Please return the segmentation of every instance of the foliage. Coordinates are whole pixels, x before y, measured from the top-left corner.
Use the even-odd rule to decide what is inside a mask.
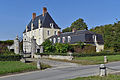
[[[77,41],[78,46],[82,49],[85,45],[84,46],[84,42],[79,41],[78,43]]]
[[[7,40],[5,41],[0,41],[0,53],[4,53],[8,52],[8,48],[7,47],[8,45],[12,45],[14,41],[12,40]]]
[[[56,43],[55,46],[56,52],[61,53],[65,53],[69,51],[70,49],[70,45],[68,44]]]
[[[63,34],[65,32],[71,32],[73,30],[69,27],[66,28],[62,30]]]
[[[120,36],[119,38],[120,34],[120,21],[117,22],[113,24],[111,24],[100,26],[98,26],[94,28],[90,29],[92,31],[102,35],[103,36],[105,49],[112,49],[116,52],[120,51]]]
[[[3,54],[5,55],[0,55],[0,61],[18,61],[23,57],[21,55],[9,54]]]
[[[11,45],[15,42],[12,40],[7,40],[5,41],[0,41],[0,44],[4,44]]]
[[[73,22],[70,27],[68,27],[62,30],[62,32],[71,32],[74,27],[76,30],[82,30],[86,29],[87,31],[88,28],[86,24],[83,19],[79,18],[79,19]]]
[[[44,40],[46,41],[42,43],[43,49],[44,47],[44,52],[54,52],[55,49],[54,46],[53,46],[51,41],[47,39],[48,40]]]

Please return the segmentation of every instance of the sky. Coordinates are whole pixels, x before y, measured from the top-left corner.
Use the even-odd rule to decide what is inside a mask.
[[[108,24],[114,24],[112,23],[116,22],[116,17],[119,21],[120,19],[120,0],[0,0],[0,40],[14,40],[17,34],[20,37],[22,37],[22,34],[27,25],[31,19],[32,17],[32,13],[34,13],[34,12],[38,15],[42,14],[42,8],[46,6],[49,13],[58,25],[60,27],[63,29],[70,26],[71,24],[71,23],[80,18],[84,19],[85,23],[87,24],[89,29],[90,29],[97,26]]]

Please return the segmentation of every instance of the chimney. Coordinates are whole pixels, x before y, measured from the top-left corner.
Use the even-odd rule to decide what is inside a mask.
[[[62,32],[58,31],[57,36],[60,36],[61,33]]]
[[[33,21],[36,17],[36,13],[32,13],[32,19]]]
[[[77,31],[75,27],[74,29],[73,27],[72,32],[76,32]]]
[[[45,7],[43,7],[43,17],[47,11],[47,8]]]

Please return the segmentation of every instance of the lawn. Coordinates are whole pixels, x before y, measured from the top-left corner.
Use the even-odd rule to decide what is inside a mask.
[[[25,64],[27,63],[23,63],[19,61],[0,61],[0,75],[8,74],[9,73],[22,72],[30,71],[37,70],[36,63],[29,63]],[[44,69],[51,66],[43,64],[41,65],[42,67],[42,69]]]
[[[94,76],[88,77],[80,77],[73,79],[68,79],[71,80],[120,80],[120,75],[109,75],[105,77]]]
[[[104,56],[95,56],[91,57],[75,57],[73,61],[78,63],[81,64],[85,65],[92,64],[99,64],[104,63]],[[120,55],[109,55],[108,57],[107,55],[108,62],[119,61],[120,61]]]
[[[94,56],[90,57],[91,56],[87,57],[74,57],[74,59],[70,61],[66,60],[54,59],[49,59],[52,60],[60,61],[67,62],[76,63],[84,65],[89,65],[100,64],[104,63],[104,56]],[[107,55],[108,62],[120,61],[120,55],[109,55],[108,57]]]

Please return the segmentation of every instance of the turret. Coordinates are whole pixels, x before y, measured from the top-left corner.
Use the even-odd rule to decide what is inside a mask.
[[[19,40],[17,35],[14,41],[14,53],[19,54],[20,50],[19,45]]]

